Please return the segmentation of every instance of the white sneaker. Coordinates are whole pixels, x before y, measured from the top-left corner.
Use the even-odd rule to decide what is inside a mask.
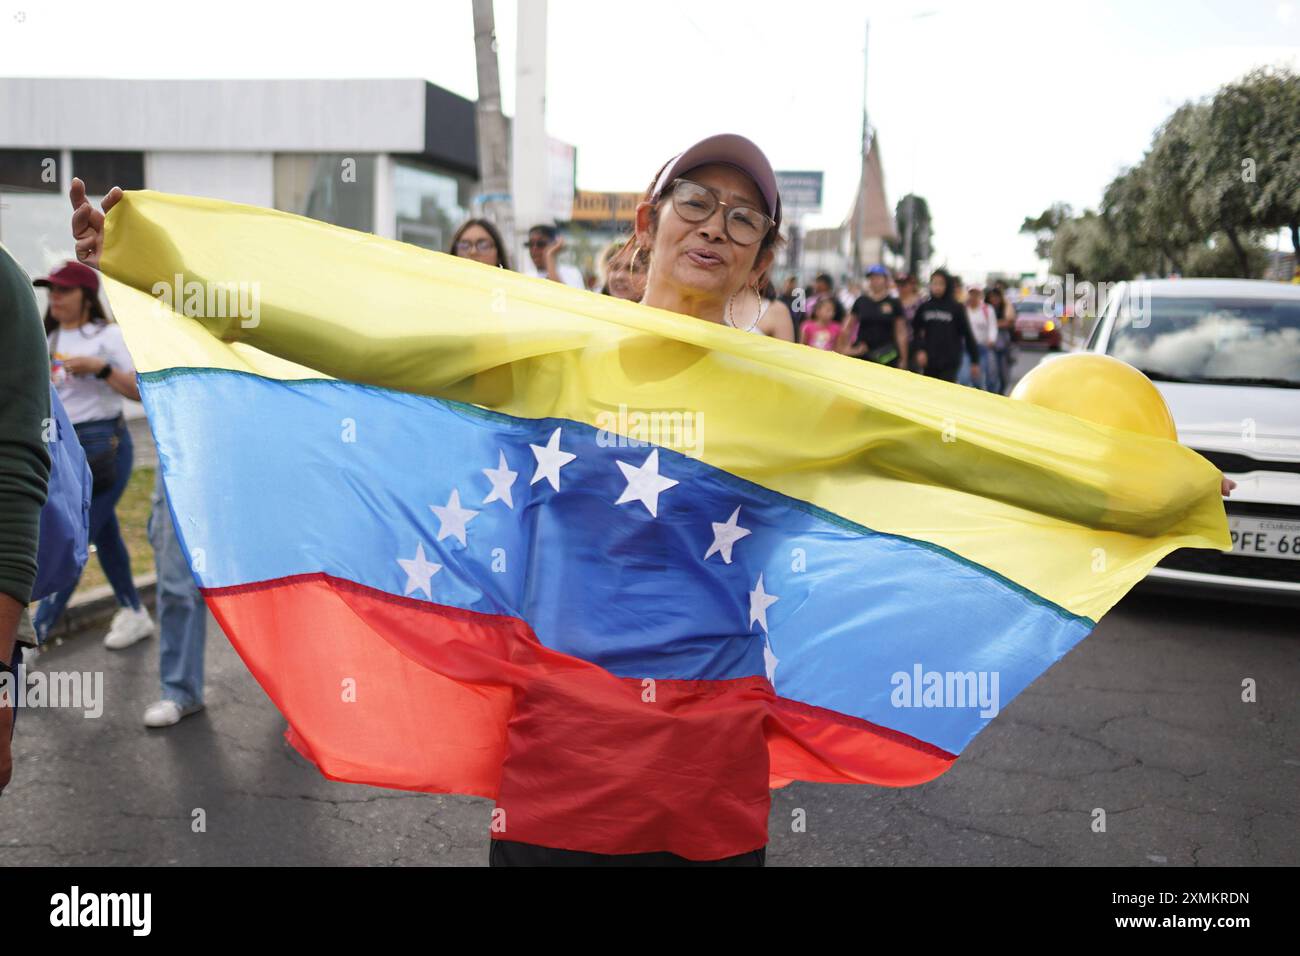
[[[121,608],[115,615],[103,643],[106,648],[115,650],[128,647],[154,633],[154,625],[147,610],[142,607],[138,609]]]
[[[194,705],[187,708],[183,708],[172,700],[164,699],[149,706],[144,713],[144,722],[147,727],[158,728],[175,725],[184,717],[198,712],[204,708],[202,704]]]

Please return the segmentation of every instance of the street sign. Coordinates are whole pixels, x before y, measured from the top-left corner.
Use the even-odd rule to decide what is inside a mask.
[[[823,171],[775,171],[783,210],[789,213],[806,213],[813,214],[821,212],[822,202]]]

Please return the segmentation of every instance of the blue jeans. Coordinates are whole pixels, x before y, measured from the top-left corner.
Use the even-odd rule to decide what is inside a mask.
[[[115,477],[112,486],[92,496],[89,518],[88,537],[94,545],[100,563],[120,606],[138,609],[141,604],[133,582],[129,556],[115,513],[115,508],[129,481],[133,463],[133,444],[124,418],[82,425],[84,443],[102,438],[106,440],[116,432],[118,437]],[[76,587],[75,583],[41,601],[33,621],[39,642],[44,643],[50,631],[60,618]]]
[[[1011,347],[1008,343],[1005,347],[999,347],[995,349],[995,357],[999,375],[1000,392],[1006,393],[1011,383],[1011,374],[1012,364]]]
[[[993,347],[980,345],[980,364],[982,376],[981,386],[984,390],[1001,393],[1001,381],[996,352]]]
[[[177,536],[165,494],[160,469],[154,490],[148,528],[149,537],[154,550],[157,576],[157,612],[160,635],[160,672],[163,698],[173,701],[182,708],[201,705],[203,701],[203,675],[207,608],[193,576],[183,548]]]
[[[974,382],[971,375],[971,361],[967,353],[963,351],[958,379],[958,383],[964,385],[990,391],[1000,391],[1000,381],[997,374],[995,356],[992,348],[984,345],[979,345],[979,367],[981,374],[981,379],[979,383]]]

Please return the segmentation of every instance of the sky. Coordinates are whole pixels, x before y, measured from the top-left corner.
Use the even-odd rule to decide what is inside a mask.
[[[1124,2],[893,0],[889,3],[824,0],[549,0],[547,132],[577,147],[577,185],[581,189],[639,191],[665,160],[700,138],[718,132],[738,132],[758,142],[777,169],[825,171],[823,213],[805,218],[805,227],[837,225],[850,210],[858,170],[865,43],[867,110],[878,137],[891,204],[912,189],[929,201],[935,228],[935,260],[974,278],[990,271],[1034,271],[1041,266],[1019,224],[1057,200],[1094,209],[1111,177],[1140,160],[1155,128],[1181,103],[1210,95],[1221,85],[1262,64],[1300,68],[1300,0],[1128,0]],[[0,0],[0,69],[6,76],[84,76],[145,78],[420,77],[471,99],[477,90],[470,0],[379,0],[282,4],[231,0],[218,4]],[[504,108],[513,113],[517,1],[495,0]]]

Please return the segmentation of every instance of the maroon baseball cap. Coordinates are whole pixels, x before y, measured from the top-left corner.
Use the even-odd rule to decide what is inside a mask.
[[[736,134],[719,134],[699,141],[668,163],[657,181],[651,199],[657,199],[671,182],[689,170],[704,165],[717,163],[731,166],[747,174],[755,183],[766,204],[768,213],[779,228],[781,221],[781,203],[775,174],[770,163],[760,148],[747,138]]]
[[[51,272],[49,276],[34,280],[33,285],[39,287],[56,287],[65,289],[82,288],[94,294],[98,293],[100,285],[99,275],[95,270],[79,262],[69,261]]]

